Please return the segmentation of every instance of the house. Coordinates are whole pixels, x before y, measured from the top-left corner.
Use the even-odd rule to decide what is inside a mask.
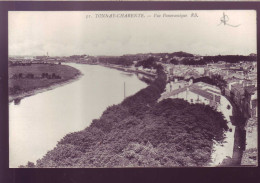
[[[171,98],[176,98],[183,99],[189,102],[189,103],[196,104],[196,103],[208,105],[216,109],[221,105],[221,94],[220,89],[212,85],[210,85],[206,83],[201,82],[195,83],[189,82],[189,84],[187,83],[175,82],[176,86],[183,86],[181,87],[176,87],[172,90],[169,92],[164,93],[159,100],[160,101],[164,99]]]
[[[212,91],[218,94],[221,94],[221,90],[217,87],[213,85],[211,85],[207,83],[202,82],[199,82],[192,84],[195,85],[201,88],[203,89],[201,90],[205,90]]]
[[[245,101],[243,106],[245,115],[247,116],[244,116],[249,118],[252,117],[257,117],[257,88],[253,85],[249,86],[246,86],[245,89]]]
[[[172,81],[166,85],[166,91],[168,92],[181,88],[188,86],[190,84],[186,81],[182,80],[178,81],[178,80],[176,77],[174,82]]]
[[[137,67],[137,70],[141,71],[140,70],[142,71],[143,70],[143,66],[138,66],[140,67]]]
[[[230,97],[231,87],[231,86],[240,82],[240,80],[239,79],[229,78],[227,80],[226,78],[227,85],[224,90],[225,95]]]
[[[241,106],[242,102],[243,98],[244,100],[244,89],[243,84],[238,83],[234,84],[231,87],[231,93],[230,91],[231,100],[232,98],[237,105],[238,107],[239,105],[242,112],[242,110]]]
[[[173,75],[173,68],[169,68],[169,74],[172,75]]]

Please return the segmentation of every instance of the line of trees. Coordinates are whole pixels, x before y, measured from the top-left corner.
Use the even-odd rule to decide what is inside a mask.
[[[30,73],[28,73],[25,75],[22,73],[18,73],[20,74],[15,74],[10,78],[15,79],[20,79],[25,78],[30,79],[34,79],[34,74]]]
[[[61,76],[54,73],[50,74],[46,73],[42,73],[41,77],[43,78],[52,79],[61,79]]]
[[[204,82],[209,84],[214,85],[220,88],[222,92],[224,92],[224,88],[227,86],[227,82],[224,80],[222,76],[218,74],[215,74],[210,77],[205,76],[203,77],[197,78],[193,80],[194,83],[199,82]]]
[[[31,79],[40,78],[31,73],[24,74],[22,73],[18,73],[20,74],[15,74],[10,78],[15,79],[21,79],[25,78],[27,79]],[[42,73],[41,76],[41,78],[54,79],[61,79],[61,76],[54,73],[51,74],[47,73]]]
[[[98,61],[101,63],[108,64],[112,64],[125,66],[129,66],[133,65],[133,59],[122,56],[118,57],[102,57],[98,58]]]
[[[150,58],[137,62],[139,63],[136,63],[135,67],[138,67],[143,66],[141,67],[146,68],[150,69],[153,68],[158,70],[160,68],[157,68],[161,66],[160,65],[156,63],[156,59],[153,57],[148,57]]]
[[[208,62],[202,59],[200,60],[195,60],[191,58],[185,58],[181,60],[179,60],[175,58],[174,58],[170,60],[170,63],[177,65],[181,64],[184,65],[206,65],[207,63]]]
[[[257,56],[250,56],[234,55],[219,55],[217,56],[204,56],[203,59],[205,62],[212,62],[212,61],[214,62],[223,61],[231,63],[236,63],[242,61],[257,61]]]
[[[192,58],[184,58],[180,60],[176,59],[177,58],[172,58],[170,61],[170,63],[177,65],[181,64],[184,65],[205,65],[209,63],[223,61],[230,63],[237,63],[241,61],[256,61],[257,59],[257,57],[255,56],[246,56],[232,55],[228,55],[224,56],[218,55],[220,56],[205,56],[201,59],[199,60],[195,60],[191,57]]]

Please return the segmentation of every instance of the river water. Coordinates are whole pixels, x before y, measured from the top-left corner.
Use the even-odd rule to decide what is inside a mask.
[[[15,168],[30,161],[35,163],[37,159],[42,158],[48,151],[53,149],[59,140],[68,133],[82,130],[90,125],[93,119],[99,118],[107,107],[115,104],[119,104],[124,98],[124,81],[125,83],[125,92],[126,96],[132,95],[148,85],[138,79],[136,75],[96,65],[68,64],[78,69],[82,72],[83,76],[71,83],[22,99],[18,106],[13,102],[9,104],[9,168]]]

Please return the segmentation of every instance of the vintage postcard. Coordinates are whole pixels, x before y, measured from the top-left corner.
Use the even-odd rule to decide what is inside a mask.
[[[199,10],[93,11],[8,11],[8,51],[9,131],[9,168],[58,168],[167,167],[215,167],[258,166],[257,128],[258,110],[257,87],[257,28],[255,10],[218,10]]]

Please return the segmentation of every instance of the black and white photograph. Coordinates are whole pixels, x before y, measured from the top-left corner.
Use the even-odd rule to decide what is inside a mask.
[[[94,168],[173,167],[258,167],[258,138],[257,127],[258,111],[257,88],[257,14],[255,10],[223,10],[187,10],[111,11],[8,11],[8,66],[9,126],[9,168]]]

